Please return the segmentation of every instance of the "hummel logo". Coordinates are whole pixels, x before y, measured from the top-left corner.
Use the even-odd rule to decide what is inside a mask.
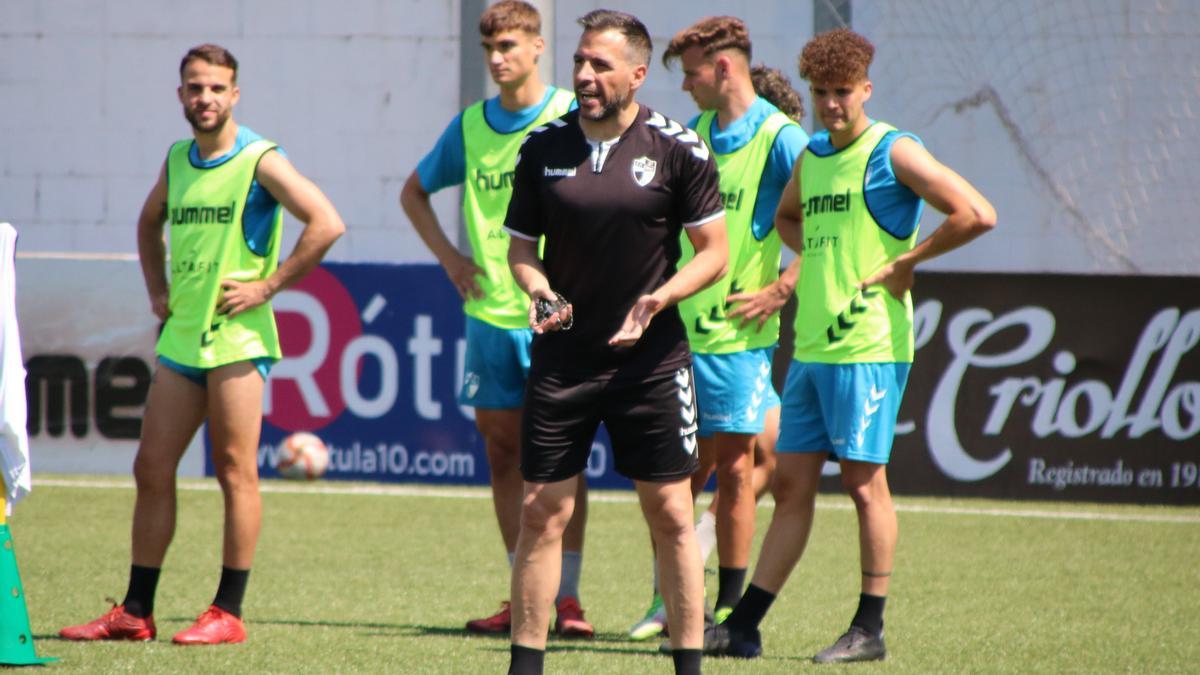
[[[646,121],[647,126],[657,129],[666,136],[672,137],[681,142],[692,145],[690,152],[701,161],[707,161],[709,157],[709,151],[707,145],[701,141],[698,135],[692,129],[687,129],[676,122],[664,116],[660,113],[654,112]]]
[[[675,382],[682,388],[686,388],[690,386],[690,374],[689,370],[685,368],[680,368],[675,375]]]
[[[865,437],[865,433],[872,423],[872,417],[879,409],[881,404],[879,402],[887,395],[887,390],[878,390],[873,383],[868,394],[869,398],[864,401],[863,415],[859,430],[857,431],[855,439],[859,448],[863,445]]]
[[[680,413],[683,424],[680,430],[680,434],[683,438],[684,451],[691,455],[695,454],[697,446],[695,434],[698,428],[696,422],[697,411],[691,387],[692,379],[690,368],[681,368],[676,371],[675,381],[678,386],[677,397],[682,404]]]
[[[544,177],[572,177],[576,176],[576,167],[566,168],[556,168],[544,167]]]
[[[695,406],[684,406],[681,410],[681,416],[685,424],[691,426],[695,421]]]

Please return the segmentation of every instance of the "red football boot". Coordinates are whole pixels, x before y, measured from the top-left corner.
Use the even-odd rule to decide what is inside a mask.
[[[584,613],[577,598],[571,597],[565,597],[556,605],[557,615],[555,626],[555,633],[562,637],[571,637],[590,638],[594,636],[594,627],[584,619]]]
[[[90,641],[95,640],[116,640],[149,641],[156,637],[156,629],[152,615],[144,618],[132,616],[125,611],[124,606],[114,604],[113,608],[103,616],[87,624],[63,628],[59,633],[61,637],[70,640]]]
[[[471,633],[488,634],[501,634],[510,632],[512,620],[510,602],[504,600],[501,604],[500,611],[493,615],[488,617],[469,621],[466,625],[466,630]]]
[[[246,633],[242,619],[214,605],[200,615],[192,626],[176,634],[172,641],[177,644],[186,645],[206,645],[228,643],[240,643],[246,641]]]

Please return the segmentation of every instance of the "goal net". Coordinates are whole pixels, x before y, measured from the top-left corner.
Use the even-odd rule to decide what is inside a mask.
[[[875,87],[869,113],[919,135],[938,158],[971,180],[997,207],[1001,219],[997,233],[946,259],[943,268],[1023,272],[1045,271],[1114,274],[1195,275],[1200,265],[1200,2],[1117,0],[924,0],[920,2],[887,0],[852,3],[851,27],[871,39],[878,51],[870,74]],[[925,231],[937,223],[927,214]]]

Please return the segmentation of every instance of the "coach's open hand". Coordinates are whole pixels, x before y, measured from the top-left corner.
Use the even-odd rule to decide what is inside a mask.
[[[638,341],[654,316],[665,306],[665,302],[652,295],[643,295],[637,301],[627,315],[621,328],[608,342],[609,346],[626,347],[631,346]]]
[[[271,295],[268,284],[261,280],[241,282],[228,279],[221,282],[222,294],[218,310],[218,314],[227,314],[232,317],[265,303],[270,300]]]

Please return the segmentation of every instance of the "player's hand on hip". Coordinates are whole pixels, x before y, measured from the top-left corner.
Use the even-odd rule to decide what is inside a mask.
[[[727,314],[730,319],[740,319],[739,328],[744,328],[752,322],[757,321],[756,331],[760,331],[771,316],[780,311],[787,301],[791,294],[777,282],[775,282],[758,291],[735,293],[727,296],[727,303],[738,305]]]
[[[456,254],[452,259],[444,262],[443,266],[450,280],[461,297],[465,300],[472,300],[484,298],[484,293],[476,277],[485,275],[485,271],[481,268],[470,258],[461,254]]]
[[[899,260],[895,260],[885,265],[864,280],[859,285],[860,290],[866,290],[869,286],[881,285],[896,299],[902,301],[906,292],[912,289],[915,282],[914,266]]]
[[[608,344],[612,346],[623,347],[631,346],[637,342],[644,333],[653,317],[666,305],[663,301],[652,295],[643,295],[637,301],[627,315],[620,330],[610,338]]]
[[[150,297],[152,313],[161,321],[165,321],[170,317],[169,300],[169,291],[164,290],[160,293],[154,294]]]
[[[219,314],[226,314],[232,317],[265,303],[271,298],[268,286],[265,281],[259,280],[247,282],[241,282],[228,279],[221,282],[222,296],[217,310]]]
[[[549,288],[536,290],[531,293],[531,300],[529,314],[530,325],[536,334],[540,334],[565,330],[569,330],[573,324],[573,305],[565,301],[563,297]],[[539,312],[539,305],[543,308]]]

